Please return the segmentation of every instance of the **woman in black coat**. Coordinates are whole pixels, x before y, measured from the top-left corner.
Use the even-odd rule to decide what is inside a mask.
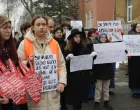
[[[67,103],[73,105],[73,110],[81,110],[82,104],[84,102],[88,102],[89,85],[89,70],[85,70],[73,72],[70,72],[70,58],[71,60],[73,56],[77,56],[81,55],[90,54],[90,51],[87,49],[84,38],[84,34],[83,32],[79,32],[77,29],[73,29],[70,36],[68,38],[69,41],[66,46],[65,51],[66,64],[67,70],[67,85],[66,89]],[[94,57],[97,54],[94,52],[92,52],[91,55],[92,56]]]
[[[132,97],[137,98],[139,97],[140,99],[140,68],[139,70],[140,66],[140,56],[129,56],[128,59],[128,64],[129,78],[129,88],[131,89]],[[139,35],[140,33],[140,24],[137,23],[132,26],[132,30],[130,31],[129,32],[130,35]]]

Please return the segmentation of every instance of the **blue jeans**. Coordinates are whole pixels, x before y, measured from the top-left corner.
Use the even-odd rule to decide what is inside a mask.
[[[90,99],[94,98],[95,88],[95,84],[90,84],[89,93],[89,98],[92,98]]]
[[[110,87],[108,87],[114,89],[115,87],[115,73],[116,67],[116,63],[113,63],[112,66],[113,71],[112,72],[112,77],[110,81]]]
[[[133,93],[140,93],[140,88],[132,88],[131,91]]]

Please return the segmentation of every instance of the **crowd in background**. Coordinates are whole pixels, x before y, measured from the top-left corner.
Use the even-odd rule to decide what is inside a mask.
[[[95,64],[91,70],[85,70],[73,72],[70,72],[70,60],[75,56],[90,54],[93,58],[93,62],[98,56],[94,49],[93,44],[97,44],[110,43],[109,39],[105,33],[99,33],[96,28],[92,28],[86,33],[83,28],[82,31],[80,31],[71,27],[70,23],[64,22],[59,25],[55,25],[55,21],[52,18],[48,17],[37,16],[33,17],[31,22],[23,23],[20,27],[20,32],[15,32],[13,38],[12,34],[11,23],[9,19],[5,15],[0,15],[0,58],[6,66],[6,60],[10,57],[17,66],[18,64],[17,60],[19,56],[24,62],[28,59],[33,62],[34,58],[34,54],[40,53],[41,54],[56,54],[59,68],[60,69],[58,77],[59,81],[57,90],[52,91],[48,92],[42,93],[42,98],[39,104],[35,105],[27,96],[27,101],[19,105],[13,104],[12,100],[8,99],[4,96],[0,97],[0,102],[2,105],[2,110],[60,110],[58,109],[64,110],[68,110],[67,104],[73,105],[73,110],[81,110],[82,106],[82,103],[87,103],[90,99],[94,99],[95,105],[95,110],[100,110],[100,101],[103,94],[104,107],[109,110],[113,110],[113,108],[109,102],[109,95],[115,95],[115,75],[116,63]],[[139,75],[140,56],[128,56],[129,87],[134,98],[140,98],[140,73]],[[136,34],[140,34],[140,24],[134,24],[128,34],[134,35]],[[66,31],[71,29],[71,33],[66,39]],[[32,46],[34,50],[29,50],[30,46]],[[29,48],[24,48],[27,44]],[[18,34],[21,33],[22,35]]]

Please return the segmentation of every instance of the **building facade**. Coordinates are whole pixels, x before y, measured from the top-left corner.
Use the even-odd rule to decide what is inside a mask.
[[[79,0],[79,9],[78,11],[79,19],[83,21],[84,27],[87,28],[97,27],[97,21],[104,21],[113,20],[114,18],[114,10],[115,6],[114,4],[114,0]]]
[[[139,9],[140,5],[140,0],[116,0],[115,4],[116,6],[116,19],[120,19],[121,20],[125,23],[139,22],[140,20],[140,13]]]

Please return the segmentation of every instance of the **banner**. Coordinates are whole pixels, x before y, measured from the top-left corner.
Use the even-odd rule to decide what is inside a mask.
[[[123,37],[123,41],[124,41],[126,45],[126,49],[128,52],[128,54],[126,55],[131,56],[140,56],[140,35],[124,35]]]
[[[37,75],[38,76],[41,72],[42,74],[42,92],[50,91],[58,89],[57,88],[58,81],[57,66],[56,55],[48,55],[39,54],[35,55],[35,60],[34,58],[35,62],[34,60],[35,67],[35,71]]]
[[[122,28],[121,25],[121,21],[117,20],[119,21],[99,21],[97,22],[98,28],[99,33],[106,33],[108,37],[109,40],[113,42],[116,41],[122,41],[122,37],[121,32]]]
[[[11,61],[11,60],[9,61],[8,59],[8,66],[11,72],[10,73],[6,66],[1,62],[3,61],[0,61],[0,71],[1,69],[0,74],[0,95],[3,96],[8,97],[6,98],[12,99],[15,104],[18,104],[26,98],[24,97],[26,92],[25,93],[25,89],[24,82],[17,76],[16,72],[17,72],[15,67]]]
[[[30,68],[28,68],[25,64],[24,65],[20,59],[19,60],[19,67],[16,67],[10,58],[9,60],[8,58],[7,63],[8,68],[4,65],[2,61],[0,59],[0,96],[4,96],[10,99],[12,99],[15,104],[22,104],[26,103],[26,89],[27,91],[35,103],[36,104],[38,104],[40,102],[41,98],[41,91],[42,83],[38,80],[34,71],[34,69],[32,63],[29,61]]]
[[[70,72],[73,72],[83,70],[87,70],[92,69],[93,59],[94,58],[90,55],[81,55],[79,56],[74,56],[70,61]]]
[[[25,87],[30,96],[36,105],[40,102],[41,98],[41,94],[42,82],[42,75],[40,72],[38,76],[37,77],[33,66],[31,62],[29,61],[28,61],[30,68],[26,67],[26,64],[25,66],[19,58],[19,62],[20,68],[22,71],[22,73],[20,73],[20,70],[18,73],[22,80],[24,81]]]
[[[97,57],[94,62],[94,64],[98,64],[109,63],[119,62],[126,61],[127,56],[126,58],[125,48],[125,44],[124,42],[120,42],[118,43],[110,43],[98,44],[94,44],[94,51],[97,52]]]
[[[71,31],[67,30],[66,30],[66,34],[65,38],[66,42],[68,37],[71,33]]]

